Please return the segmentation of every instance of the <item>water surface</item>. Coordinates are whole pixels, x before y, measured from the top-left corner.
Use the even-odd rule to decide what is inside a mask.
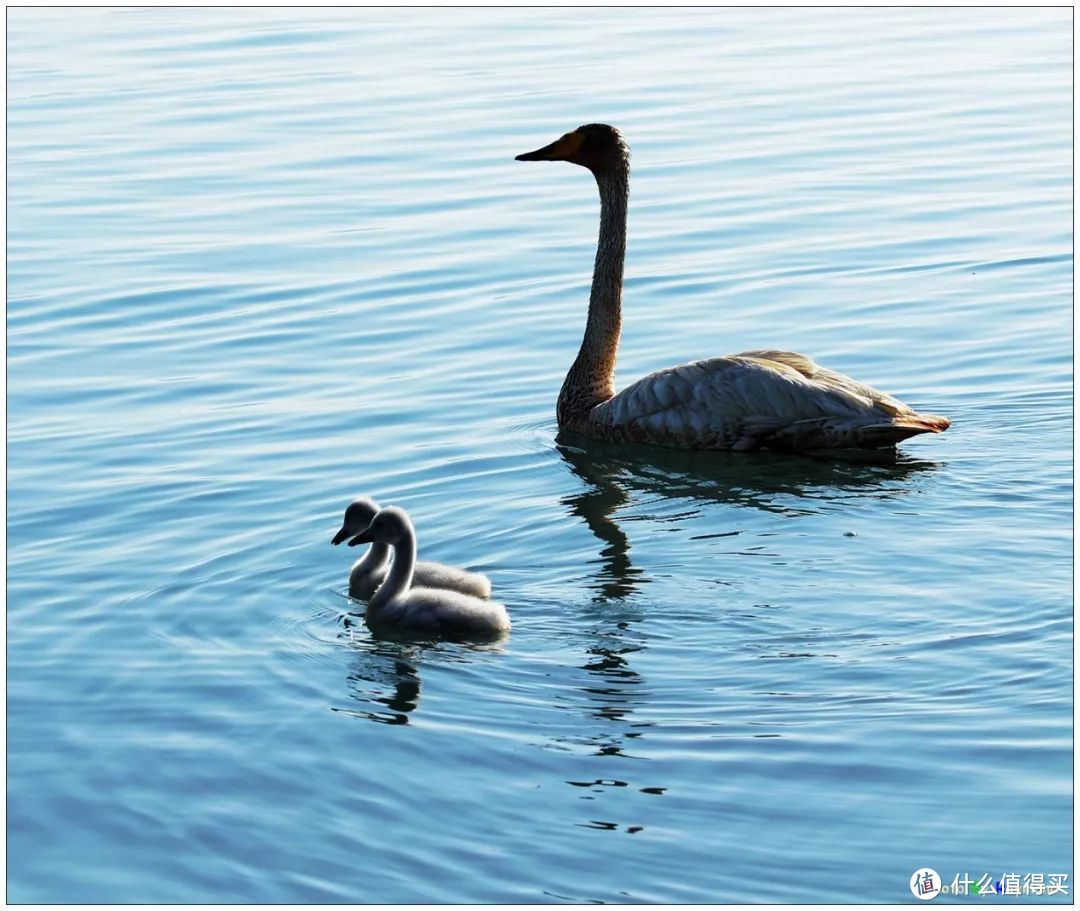
[[[11,10],[8,52],[8,900],[16,902],[540,902],[904,901],[916,866],[953,874],[1072,873],[1071,332],[1071,10]],[[512,158],[591,120],[618,124],[635,152],[620,383],[683,360],[757,347],[793,348],[955,422],[947,435],[910,441],[895,464],[627,450],[556,435],[553,402],[582,332],[598,210],[590,176],[569,165],[515,163]],[[407,507],[418,525],[424,555],[488,572],[515,625],[503,646],[380,642],[346,617],[349,554],[328,544],[347,501],[360,492]]]

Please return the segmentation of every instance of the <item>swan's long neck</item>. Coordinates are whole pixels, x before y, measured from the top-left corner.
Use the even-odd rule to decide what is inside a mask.
[[[629,187],[629,167],[625,162],[607,170],[595,172],[601,203],[600,228],[591,292],[587,324],[580,350],[566,377],[558,399],[557,414],[559,426],[570,426],[587,415],[592,408],[614,395],[614,372],[621,329],[621,303],[626,242],[626,230]]]
[[[369,602],[368,611],[376,613],[387,604],[408,590],[411,585],[416,561],[417,549],[415,533],[411,527],[407,527],[398,543],[394,547],[394,558],[386,579]]]
[[[354,563],[350,576],[354,578],[360,578],[376,572],[383,567],[389,558],[390,550],[388,545],[378,542],[373,542],[362,557]]]

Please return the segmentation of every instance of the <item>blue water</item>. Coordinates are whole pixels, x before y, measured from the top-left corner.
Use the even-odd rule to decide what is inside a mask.
[[[910,874],[928,864],[944,877],[1067,872],[1072,899],[1071,298],[1071,9],[34,10],[8,11],[8,901],[21,902],[523,902],[912,901]],[[908,441],[896,465],[837,463],[768,455],[678,455],[557,439],[553,402],[582,332],[599,209],[589,174],[566,164],[520,164],[512,158],[590,120],[618,124],[634,150],[624,336],[617,383],[686,360],[762,346],[798,350],[954,422],[948,434]],[[425,556],[486,571],[515,621],[511,638],[496,647],[381,641],[346,618],[349,553],[329,545],[346,502],[362,492],[408,508]]]

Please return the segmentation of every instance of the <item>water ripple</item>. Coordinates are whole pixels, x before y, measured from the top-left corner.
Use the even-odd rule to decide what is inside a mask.
[[[659,903],[830,901],[837,893],[907,902],[910,872],[1071,872],[1072,168],[1070,13],[1059,9],[466,9],[407,17],[394,9],[24,9],[10,11],[8,57],[8,651],[9,893],[14,902]],[[514,163],[513,156],[593,119],[620,124],[635,148],[620,383],[679,361],[766,346],[798,349],[955,422],[945,436],[911,441],[897,458],[836,461],[611,447],[557,432],[552,406],[582,333],[596,236],[596,188],[580,169]],[[424,556],[485,571],[514,618],[510,639],[487,647],[374,638],[345,592],[352,553],[328,545],[348,499],[364,492],[411,510]],[[971,826],[970,807],[992,808],[995,826]]]

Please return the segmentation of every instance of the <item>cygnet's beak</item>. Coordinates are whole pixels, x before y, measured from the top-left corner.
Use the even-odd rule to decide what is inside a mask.
[[[349,532],[344,525],[334,536],[331,543],[336,546],[349,537]]]
[[[532,152],[517,155],[514,160],[523,161],[554,161],[567,160],[580,148],[583,141],[582,135],[575,130],[566,134],[550,144]]]
[[[358,535],[347,543],[350,547],[372,542],[374,539],[370,529]]]

